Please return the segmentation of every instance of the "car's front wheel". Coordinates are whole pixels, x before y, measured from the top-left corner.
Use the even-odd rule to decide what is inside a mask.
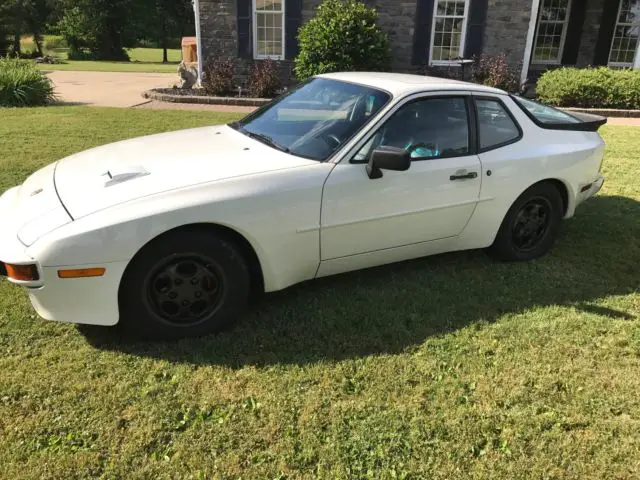
[[[488,251],[492,257],[505,261],[525,261],[537,258],[547,253],[553,245],[557,237],[559,230],[563,213],[563,202],[562,197],[557,187],[550,183],[540,183],[531,187],[522,194],[511,207],[503,221],[493,244]]]
[[[126,270],[119,293],[120,313],[120,322],[125,329],[143,337],[167,339],[199,336],[222,330],[235,321],[247,304],[250,288],[250,276],[246,261],[233,242],[207,231],[191,230],[178,230],[167,234],[151,242],[138,253]]]

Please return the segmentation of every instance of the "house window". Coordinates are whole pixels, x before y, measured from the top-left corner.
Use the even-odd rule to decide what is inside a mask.
[[[559,64],[561,61],[569,18],[571,4],[571,0],[542,0],[538,21],[538,25],[536,34],[533,61],[534,63],[551,64]]]
[[[263,59],[267,58],[278,59],[284,58],[284,0],[254,0],[254,55],[256,59]]]
[[[616,26],[614,32],[609,58],[609,66],[633,67],[637,49],[640,31],[640,0],[621,0],[619,8]]]
[[[470,0],[436,0],[436,6],[433,20],[430,59],[430,63],[435,65],[450,64],[463,55],[464,40]]]

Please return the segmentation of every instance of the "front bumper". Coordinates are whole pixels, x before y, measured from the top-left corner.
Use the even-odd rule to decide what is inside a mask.
[[[3,222],[3,227],[0,233],[0,262],[17,265],[31,265],[35,264],[38,266],[39,280],[34,282],[30,282],[8,279],[10,282],[26,287],[37,287],[42,285],[42,271],[35,260],[27,254],[25,245],[19,240],[18,233],[18,222],[13,212],[13,208],[17,200],[19,187],[14,187],[3,194],[0,198],[0,218]],[[0,270],[5,270],[1,267]]]
[[[69,323],[109,326],[114,325],[119,321],[118,290],[127,262],[110,263],[101,265],[80,265],[48,266],[28,254],[28,248],[19,239],[20,219],[16,219],[16,205],[19,187],[8,190],[0,198],[0,218],[3,222],[0,232],[0,262],[17,265],[36,265],[39,275],[39,280],[31,282],[22,281],[6,278],[12,283],[26,288],[31,302],[38,315],[45,319]],[[58,269],[79,269],[91,267],[103,267],[107,269],[104,276],[92,278],[60,279],[58,275]],[[0,266],[0,277],[3,272]]]

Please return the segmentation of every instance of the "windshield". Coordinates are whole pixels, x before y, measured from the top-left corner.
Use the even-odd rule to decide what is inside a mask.
[[[374,117],[379,110],[389,101],[390,95],[382,91],[367,87],[329,79],[315,78],[304,83],[276,101],[263,107],[244,119],[231,125],[235,129],[274,148],[300,156],[320,161],[327,159],[359,130]]]

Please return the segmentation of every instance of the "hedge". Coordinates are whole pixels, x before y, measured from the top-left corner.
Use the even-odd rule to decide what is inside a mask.
[[[576,68],[563,68],[549,71],[543,74],[538,81],[536,89],[537,98],[542,102],[561,107],[640,109],[640,71],[628,69],[614,69],[605,67],[580,69]]]

